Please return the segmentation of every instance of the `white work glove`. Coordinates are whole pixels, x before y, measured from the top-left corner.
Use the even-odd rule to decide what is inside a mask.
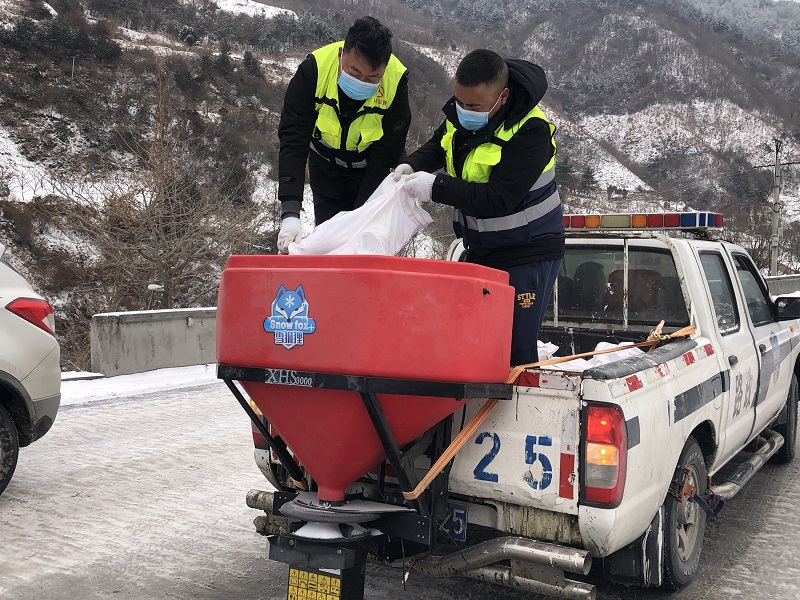
[[[407,163],[402,163],[395,168],[392,172],[393,177],[395,182],[398,182],[405,176],[411,175],[414,171],[413,167]]]
[[[432,202],[432,189],[435,179],[435,175],[421,171],[412,174],[407,177],[404,183],[404,189],[420,203],[428,202]]]
[[[279,253],[284,254],[288,253],[289,244],[293,242],[298,243],[303,239],[301,223],[299,217],[293,216],[288,216],[283,218],[278,237],[277,245]]]

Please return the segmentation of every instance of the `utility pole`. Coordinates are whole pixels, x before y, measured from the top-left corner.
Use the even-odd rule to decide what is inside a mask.
[[[778,275],[778,251],[779,239],[782,232],[780,225],[780,214],[782,206],[780,200],[781,178],[781,173],[780,152],[782,144],[780,139],[774,139],[776,146],[773,189],[773,220],[771,242],[771,252],[770,275],[773,276]]]

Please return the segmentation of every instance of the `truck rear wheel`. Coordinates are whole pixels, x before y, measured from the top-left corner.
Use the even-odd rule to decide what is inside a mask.
[[[774,426],[773,430],[784,437],[784,444],[773,457],[774,462],[782,463],[786,464],[792,461],[795,455],[795,446],[797,429],[798,407],[798,383],[797,376],[793,373],[787,398],[787,415],[786,422],[782,424]]]
[[[672,485],[665,501],[664,585],[673,590],[680,589],[690,583],[698,568],[707,516],[696,502],[690,501],[688,497],[681,498],[681,486]],[[693,487],[698,495],[707,494],[707,474],[704,457],[699,445],[693,437],[689,437],[683,449],[676,470],[675,481],[683,482],[685,472],[686,482]]]
[[[0,493],[1,495],[10,481],[15,469],[17,463],[19,451],[19,443],[16,425],[6,410],[0,405]]]

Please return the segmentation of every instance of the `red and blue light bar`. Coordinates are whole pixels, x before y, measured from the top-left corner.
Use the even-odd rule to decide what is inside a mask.
[[[624,213],[602,214],[570,214],[564,215],[564,225],[566,230],[629,230],[644,231],[657,229],[662,230],[721,230],[723,226],[723,217],[720,213],[704,212],[681,212],[677,213]]]

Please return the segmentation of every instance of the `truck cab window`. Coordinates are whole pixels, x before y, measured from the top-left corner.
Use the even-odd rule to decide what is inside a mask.
[[[715,252],[701,252],[700,260],[708,286],[711,300],[715,313],[719,331],[723,336],[739,330],[740,326],[737,307],[730,279],[721,255]]]
[[[734,260],[744,295],[753,325],[757,326],[770,322],[774,320],[772,309],[772,304],[769,299],[765,289],[761,284],[754,266],[748,259],[740,255],[734,255]]]
[[[628,322],[635,325],[649,326],[663,320],[671,327],[680,327],[688,324],[688,315],[673,257],[667,250],[660,249],[632,247],[629,252],[627,290],[625,286],[625,255],[622,245],[603,245],[596,244],[587,246],[571,245],[567,247],[557,284],[558,288],[559,319],[566,322],[586,322],[616,324],[623,322],[624,305],[627,301]],[[552,300],[544,318],[552,319]]]

